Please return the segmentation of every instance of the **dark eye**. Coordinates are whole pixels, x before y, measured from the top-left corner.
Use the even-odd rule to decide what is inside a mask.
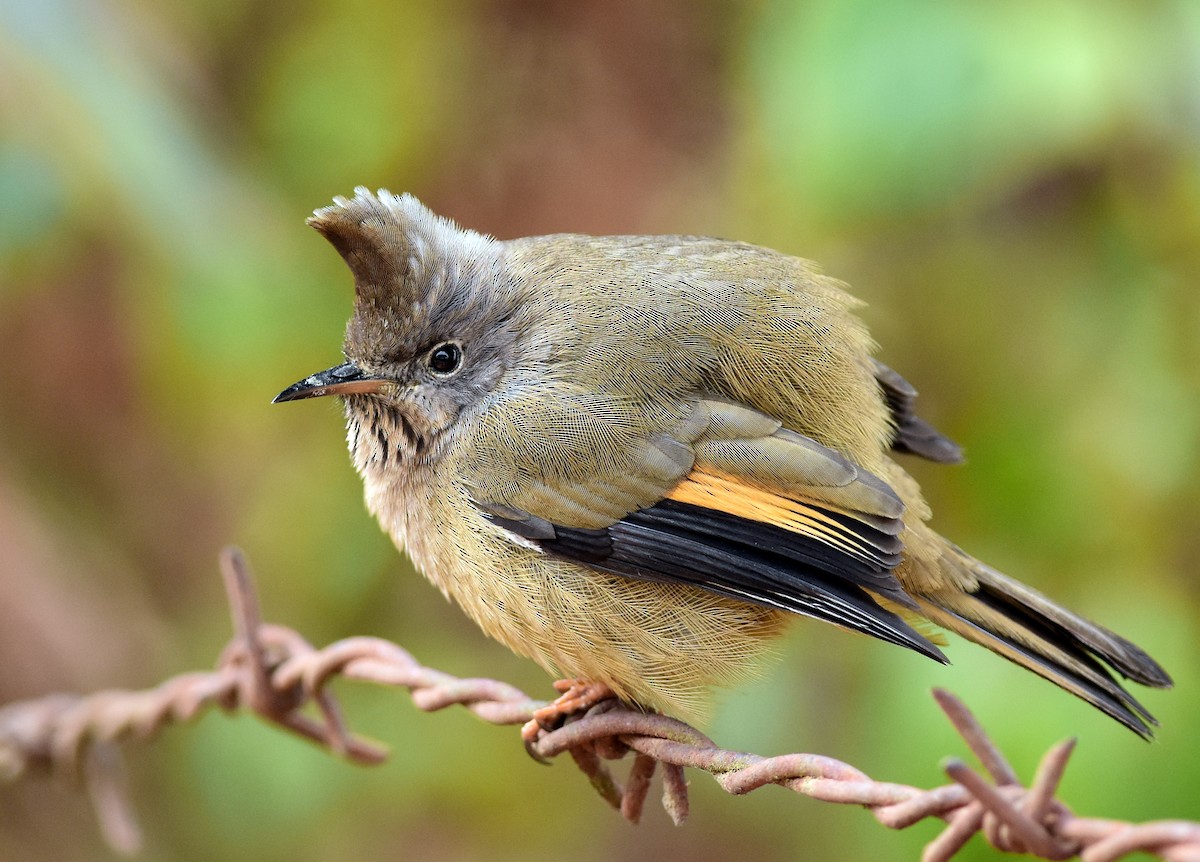
[[[429,353],[428,360],[429,367],[437,374],[446,375],[453,373],[460,367],[462,360],[462,350],[458,344],[451,342],[447,342],[437,346]]]

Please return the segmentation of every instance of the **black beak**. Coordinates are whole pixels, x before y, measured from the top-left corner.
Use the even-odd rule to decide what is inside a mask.
[[[279,403],[315,397],[359,393],[378,393],[387,381],[383,378],[366,375],[354,362],[347,362],[338,366],[314,374],[292,385],[280,393],[273,399],[272,403]]]

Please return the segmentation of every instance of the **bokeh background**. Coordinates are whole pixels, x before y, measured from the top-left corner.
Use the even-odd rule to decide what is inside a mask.
[[[439,212],[500,238],[548,231],[700,233],[745,239],[813,258],[854,286],[886,360],[922,389],[922,413],[966,446],[970,463],[957,469],[913,462],[942,530],[983,558],[1142,643],[1176,675],[1177,691],[1144,696],[1164,727],[1150,746],[1065,694],[969,645],[951,645],[952,668],[817,624],[798,625],[763,682],[730,693],[710,731],[723,745],[771,754],[804,749],[840,757],[883,779],[935,785],[939,757],[963,751],[926,692],[937,684],[963,695],[1026,774],[1049,743],[1072,734],[1082,742],[1062,795],[1081,813],[1139,819],[1200,816],[1200,643],[1200,526],[1200,3],[1036,0],[989,4],[836,0],[803,3],[481,0],[274,2],[103,0],[0,0],[0,702],[66,690],[148,686],[172,673],[209,666],[229,630],[215,563],[220,545],[239,543],[255,562],[268,616],[299,628],[318,644],[355,633],[388,636],[450,673],[493,676],[547,694],[546,674],[485,639],[396,555],[362,507],[336,403],[268,404],[281,387],[337,361],[351,284],[339,258],[302,221],[309,211],[358,184],[412,191]],[[127,751],[150,860],[432,859],[914,859],[936,825],[891,834],[860,809],[836,809],[771,789],[734,800],[694,775],[693,821],[677,830],[655,809],[635,828],[608,811],[568,762],[546,769],[529,761],[514,734],[459,713],[419,714],[401,694],[343,686],[353,724],[395,748],[387,766],[357,769],[249,719],[214,715]],[[84,799],[62,781],[32,780],[0,788],[0,859],[107,859]],[[977,845],[964,858],[993,858]]]

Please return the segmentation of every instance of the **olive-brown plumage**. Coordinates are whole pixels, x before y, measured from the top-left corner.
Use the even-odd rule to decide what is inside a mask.
[[[926,525],[930,513],[915,482],[892,458],[899,451],[949,463],[960,460],[959,448],[914,414],[915,391],[901,376],[872,358],[872,341],[852,311],[857,302],[808,262],[755,246],[706,238],[550,236],[497,242],[432,214],[413,198],[360,189],[309,219],[347,261],[355,278],[355,306],[346,334],[346,362],[288,388],[277,401],[335,393],[345,398],[351,456],[364,481],[368,507],[421,571],[490,635],[557,673],[602,683],[631,702],[693,715],[704,712],[708,690],[748,676],[771,638],[796,614],[813,617],[945,660],[939,648],[910,623],[923,617],[1013,660],[1081,697],[1145,736],[1153,719],[1108,671],[1146,685],[1169,687],[1167,674],[1139,648],[971,558]]]

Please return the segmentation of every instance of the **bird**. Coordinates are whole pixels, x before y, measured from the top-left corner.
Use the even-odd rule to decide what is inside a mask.
[[[773,643],[797,617],[813,618],[946,662],[940,630],[952,632],[1058,685],[1148,740],[1157,721],[1115,677],[1155,688],[1170,688],[1171,677],[1141,648],[974,558],[934,531],[921,489],[897,458],[908,454],[944,464],[963,461],[961,448],[917,415],[915,387],[881,361],[846,286],[803,259],[747,243],[695,236],[593,236],[569,233],[499,241],[435,214],[412,195],[359,187],[307,219],[344,259],[354,279],[354,300],[341,363],[303,379],[275,396],[276,403],[336,395],[344,401],[348,448],[370,512],[416,567],[488,635],[559,676],[561,697],[526,732],[531,734],[604,697],[702,722],[716,692],[757,674]]]

